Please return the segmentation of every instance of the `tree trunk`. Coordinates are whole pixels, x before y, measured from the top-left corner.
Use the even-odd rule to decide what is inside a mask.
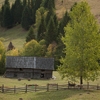
[[[80,77],[80,89],[82,89],[83,79],[82,74]]]
[[[80,85],[83,84],[83,78],[84,77],[80,76]]]

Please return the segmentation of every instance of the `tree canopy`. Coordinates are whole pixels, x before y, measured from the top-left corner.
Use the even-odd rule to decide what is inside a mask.
[[[35,39],[35,35],[32,25],[29,30],[28,34],[26,38],[26,42],[28,42],[32,40],[33,39]]]
[[[70,80],[80,79],[80,84],[83,84],[83,79],[87,80],[87,81],[91,80],[94,81],[98,77],[100,69],[100,66],[98,62],[98,59],[100,59],[100,39],[99,26],[94,16],[91,14],[89,4],[85,2],[80,2],[76,4],[69,13],[70,19],[71,19],[67,26],[65,28],[65,35],[62,39],[63,44],[64,42],[65,47],[64,51],[65,55],[60,61],[61,61],[61,65],[60,65],[59,69],[58,69],[61,74],[63,78],[66,77]]]
[[[37,41],[33,39],[34,40],[29,41],[31,42],[26,43],[24,47],[21,55],[24,56],[41,56],[42,48],[42,47]]]
[[[5,70],[5,48],[2,42],[0,40],[0,74],[3,74]]]

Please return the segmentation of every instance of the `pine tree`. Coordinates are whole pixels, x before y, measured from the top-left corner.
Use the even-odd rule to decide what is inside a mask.
[[[3,21],[4,19],[3,20],[4,15],[4,10],[7,5],[10,9],[10,5],[9,0],[5,0],[4,3],[1,8],[1,17],[0,15],[1,19],[0,17],[1,22],[1,26],[4,27],[4,25]]]
[[[21,23],[21,19],[23,10],[23,8],[21,0],[15,0],[15,2],[13,6],[14,6],[14,8],[13,12],[14,10],[13,15],[14,13],[13,17],[14,15],[14,23],[16,24],[20,24]]]
[[[53,42],[54,41],[56,41],[57,37],[57,29],[56,29],[54,21],[52,15],[49,22],[49,23],[47,27],[46,34],[45,33],[45,38],[47,45]]]
[[[61,20],[59,24],[58,32],[61,33],[62,36],[64,36],[64,28],[68,23],[70,20],[70,18],[67,11],[66,10],[65,14]]]
[[[55,8],[55,5],[54,0],[48,0],[48,2],[47,7],[49,11]]]
[[[55,25],[58,26],[58,22],[57,15],[55,13],[53,17]]]
[[[31,2],[32,1],[28,0],[28,6],[31,7]]]
[[[12,23],[11,12],[9,6],[6,5],[4,9],[3,20],[3,26],[7,28],[11,28],[12,27]]]
[[[52,11],[48,11],[47,16],[46,14],[45,23],[47,27],[49,22],[49,21],[52,15],[54,18],[55,13],[53,9]]]
[[[42,0],[35,0],[32,2],[34,6],[32,9],[32,12],[33,24],[35,24],[36,19],[36,15],[35,17],[37,9],[40,8],[40,7]]]
[[[16,24],[14,22],[14,16],[15,4],[12,4],[11,9],[11,13],[12,25]]]
[[[26,42],[28,42],[32,40],[33,39],[35,39],[35,36],[34,31],[32,25],[29,30],[28,35],[26,38]]]
[[[44,21],[44,17],[42,16],[40,24],[38,28],[37,34],[38,36],[37,35],[38,40],[44,39],[46,30],[45,22]]]
[[[31,0],[31,8],[33,9],[35,4],[35,0]]]
[[[36,17],[35,16],[36,12],[34,8],[35,6],[35,0],[31,0],[31,7],[32,19],[34,25],[35,23]]]
[[[27,4],[27,0],[23,0],[23,7],[24,9]]]
[[[48,0],[43,0],[41,4],[41,7],[47,8]]]
[[[40,9],[40,7],[42,0],[35,0],[35,2],[34,6],[35,12],[39,7]]]
[[[41,4],[41,6],[45,8],[51,10],[49,9],[55,8],[55,4],[54,0],[43,0]]]
[[[22,22],[21,23],[22,27],[26,30],[28,30],[32,24],[32,22],[31,13],[29,8],[26,4],[26,8],[25,6],[22,17]]]
[[[9,0],[5,0],[4,3],[4,7],[6,4],[9,8],[10,6]]]

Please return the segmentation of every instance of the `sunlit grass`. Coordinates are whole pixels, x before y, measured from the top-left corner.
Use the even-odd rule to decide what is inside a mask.
[[[24,92],[18,92],[14,94],[13,92],[11,93],[0,93],[0,100],[19,100],[19,98],[23,98],[23,100],[99,100],[100,96],[99,93],[100,95],[100,90],[83,90],[77,89],[79,90],[71,89],[66,89],[68,90],[63,90],[53,91],[47,92],[46,90],[41,92],[40,91],[34,92],[35,91],[26,93]],[[17,80],[19,79],[15,79],[5,78],[1,76],[0,79],[0,87],[3,83],[5,86],[12,87],[14,86],[19,87],[24,87],[26,83],[27,84],[37,84],[41,86],[46,86],[48,82],[49,83],[54,83],[63,84],[67,84],[67,80],[66,79],[62,80],[61,79],[61,78],[58,72],[56,71],[54,71],[53,74],[56,78],[55,80],[49,79],[51,80],[35,80],[33,79],[29,81],[26,79],[24,79],[20,81]],[[90,82],[90,84],[95,84],[99,82],[100,82],[100,80],[94,82]]]
[[[22,48],[26,41],[25,41],[28,31],[25,31],[23,28],[22,29],[20,25],[19,25],[15,27],[7,30],[8,29],[0,28],[0,37],[3,37],[4,39],[4,44],[6,48],[8,47],[10,40],[12,42],[16,49],[17,47],[18,49]]]

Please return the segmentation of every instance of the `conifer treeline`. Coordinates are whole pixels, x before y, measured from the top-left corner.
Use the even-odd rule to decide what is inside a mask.
[[[44,36],[45,32],[44,34],[45,31],[48,35],[52,33],[47,33],[51,30],[50,29],[48,29],[52,27],[54,30],[51,31],[56,34],[54,36],[57,36],[59,32],[60,33],[62,32],[64,34],[63,28],[66,24],[69,21],[65,18],[63,18],[61,22],[59,23],[61,24],[58,24],[57,15],[56,17],[55,8],[55,1],[53,0],[22,0],[24,1],[20,0],[14,0],[16,1],[11,4],[13,5],[10,5],[9,0],[5,0],[3,5],[2,6],[0,10],[0,25],[3,27],[7,28],[11,28],[15,26],[16,25],[21,24],[22,28],[26,29],[24,30],[29,30],[29,29],[32,25],[36,27],[37,36],[36,34],[37,41],[38,40],[40,40],[44,38]],[[48,38],[48,36],[45,36],[45,38]],[[38,17],[39,19],[41,21],[38,21]],[[38,26],[35,25],[39,24],[38,25]],[[51,38],[53,39],[55,37]],[[66,18],[66,13],[65,16]],[[60,28],[61,26],[61,30]]]
[[[26,29],[26,30],[30,28],[28,27],[33,24],[35,24],[36,17],[35,13],[36,15],[36,10],[41,7],[44,7],[46,9],[52,9],[52,6],[54,9],[55,3],[54,5],[54,0],[22,0],[24,1],[20,0],[15,0],[15,2],[10,6],[9,0],[5,0],[5,1],[0,10],[0,22],[1,26],[6,28],[10,28],[16,25],[17,24],[18,24],[22,23],[22,27]]]
[[[1,17],[0,22],[1,26],[6,28],[10,28],[16,25],[17,24],[22,24],[22,27],[27,30],[29,29],[29,26],[35,23],[35,15],[36,11],[40,6],[41,2],[40,1],[42,0],[22,0],[24,1],[19,0],[15,0],[15,2],[10,6],[9,0],[5,0],[5,1],[1,8],[0,15],[0,19]]]
[[[50,56],[56,57],[56,62],[55,64],[58,65],[56,63],[59,63],[59,58],[63,55],[62,52],[64,45],[61,41],[61,36],[64,36],[64,27],[66,26],[70,19],[68,16],[67,9],[63,17],[59,22],[58,19],[56,15],[55,0],[15,0],[15,2],[11,5],[10,6],[9,0],[5,0],[5,1],[1,8],[0,13],[0,25],[5,28],[11,28],[19,24],[21,24],[22,28],[26,29],[24,30],[29,30],[28,35],[26,38],[26,42],[28,42],[34,39],[39,42],[39,41],[44,40],[45,40],[46,47],[47,49],[52,47],[52,48],[56,48],[55,53],[51,54]],[[52,52],[55,51],[52,49],[52,50],[50,49]],[[56,43],[57,45],[54,44]],[[49,50],[45,50],[47,51]],[[54,47],[55,46],[57,47]]]

